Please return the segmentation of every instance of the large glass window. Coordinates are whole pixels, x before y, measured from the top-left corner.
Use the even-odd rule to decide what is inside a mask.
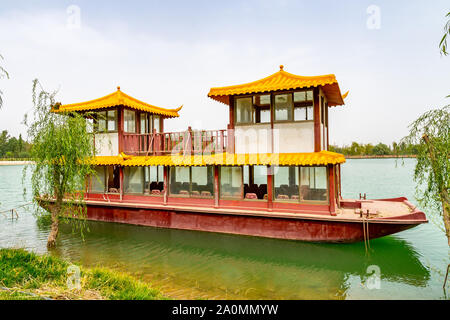
[[[190,167],[170,167],[170,194],[175,195],[189,196],[190,188]]]
[[[247,165],[243,167],[244,171],[244,199],[251,199],[255,200],[258,199],[262,200],[263,199],[267,199],[267,166],[247,166]]]
[[[96,167],[95,168],[95,174],[91,176],[90,181],[90,192],[93,193],[104,193],[106,190],[106,168],[103,166],[98,166]]]
[[[253,106],[252,103],[252,97],[247,97],[243,98],[237,98],[235,101],[235,108],[236,120],[235,118],[236,123],[251,123],[252,121]]]
[[[298,167],[283,166],[281,167],[274,167],[274,192],[273,196],[275,201],[299,201],[299,172]]]
[[[196,197],[212,198],[214,194],[214,189],[213,166],[201,166],[197,167],[170,167],[170,195],[176,195]]]
[[[154,195],[163,195],[164,187],[164,166],[149,166],[144,168],[144,193]]]
[[[124,192],[127,193],[143,193],[144,191],[144,168],[142,167],[125,167],[124,170]]]
[[[191,167],[191,193],[190,193],[192,197],[205,197],[209,198],[213,197],[214,192],[213,166],[200,166],[198,167]]]
[[[326,201],[328,197],[327,196],[327,167],[300,167],[300,201]]]
[[[125,109],[124,112],[124,132],[131,133],[136,133],[136,112],[134,111],[129,110]]]
[[[242,167],[221,166],[220,169],[220,198],[242,198]]]
[[[292,119],[292,109],[293,107],[292,94],[278,94],[274,96],[274,111],[275,121],[291,121]]]

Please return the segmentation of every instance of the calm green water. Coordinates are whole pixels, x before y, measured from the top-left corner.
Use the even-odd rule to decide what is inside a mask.
[[[317,244],[200,232],[160,229],[109,223],[91,222],[84,240],[67,225],[62,225],[57,249],[50,253],[89,266],[99,265],[129,272],[144,280],[149,281],[174,298],[283,299],[448,299],[441,287],[449,259],[449,250],[444,233],[433,222],[394,235],[371,241],[370,255],[365,254],[364,244]],[[342,171],[344,197],[358,197],[359,193],[367,193],[369,198],[380,198],[405,196],[414,202],[414,185],[412,178],[415,159],[406,159],[404,166],[392,159],[375,159],[371,160],[348,160]],[[46,253],[46,239],[49,231],[49,227],[38,227],[32,213],[20,208],[17,221],[0,215],[0,247],[23,247],[41,253]],[[0,208],[5,209],[18,206],[29,201],[23,198],[22,166],[0,166]],[[367,267],[371,265],[379,266],[380,273],[379,288],[371,286]],[[428,215],[433,214],[425,210]]]

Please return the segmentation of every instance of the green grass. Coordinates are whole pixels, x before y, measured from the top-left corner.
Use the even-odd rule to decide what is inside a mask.
[[[118,272],[103,268],[86,268],[80,267],[81,273],[80,278],[81,290],[69,290],[66,283],[68,275],[66,270],[71,264],[61,259],[46,255],[41,256],[22,249],[0,249],[0,286],[10,288],[10,291],[0,290],[0,300],[16,299],[34,300],[40,298],[24,294],[26,292],[56,299],[101,299],[124,300],[144,300],[167,299],[160,291],[152,287],[147,283],[142,282],[127,274]]]

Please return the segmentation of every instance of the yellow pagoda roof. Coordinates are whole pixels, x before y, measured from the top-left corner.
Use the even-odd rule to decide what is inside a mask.
[[[243,84],[223,87],[215,87],[210,89],[208,96],[217,101],[229,104],[229,96],[254,93],[261,93],[280,90],[288,90],[322,86],[323,91],[327,97],[329,106],[343,105],[344,101],[343,100],[348,93],[348,91],[343,97],[340,91],[338,83],[334,74],[315,76],[300,76],[289,73],[283,70],[283,65],[281,65],[279,71],[269,76],[259,80]]]
[[[167,109],[159,107],[143,102],[128,95],[121,91],[119,86],[116,91],[103,97],[96,99],[84,102],[64,105],[56,104],[52,107],[51,111],[57,113],[63,112],[84,111],[88,111],[113,107],[118,106],[125,106],[134,109],[168,117],[179,117],[178,111],[181,111],[182,106],[176,109]]]
[[[254,154],[238,154],[222,153],[206,155],[190,155],[186,156],[182,155],[143,156],[134,156],[126,155],[122,153],[117,156],[98,156],[94,158],[92,164],[97,165],[145,166],[155,166],[159,165],[168,166],[194,166],[217,165],[231,166],[250,165],[267,165],[312,166],[344,163],[345,159],[344,155],[328,151],[322,151],[310,153],[288,153],[272,154],[268,153]]]

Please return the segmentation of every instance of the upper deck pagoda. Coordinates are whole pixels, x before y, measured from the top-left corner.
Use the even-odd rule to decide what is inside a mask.
[[[318,152],[322,150],[328,150],[328,107],[342,105],[347,94],[342,96],[338,83],[334,74],[315,76],[300,76],[285,72],[282,64],[279,71],[265,78],[248,83],[230,86],[211,88],[208,96],[215,100],[229,105],[230,114],[229,129],[234,129],[235,138],[235,153],[242,153],[267,152],[274,153],[311,152]]]
[[[130,96],[123,92],[117,86],[117,91],[103,97],[85,102],[62,105],[59,103],[54,105],[51,111],[56,113],[73,112],[78,112],[83,114],[88,118],[92,119],[94,126],[95,140],[95,144],[97,148],[97,155],[102,156],[116,156],[122,152],[138,154],[142,152],[147,151],[151,142],[149,137],[164,131],[164,119],[178,117],[182,106],[175,109],[162,108],[144,102]]]

